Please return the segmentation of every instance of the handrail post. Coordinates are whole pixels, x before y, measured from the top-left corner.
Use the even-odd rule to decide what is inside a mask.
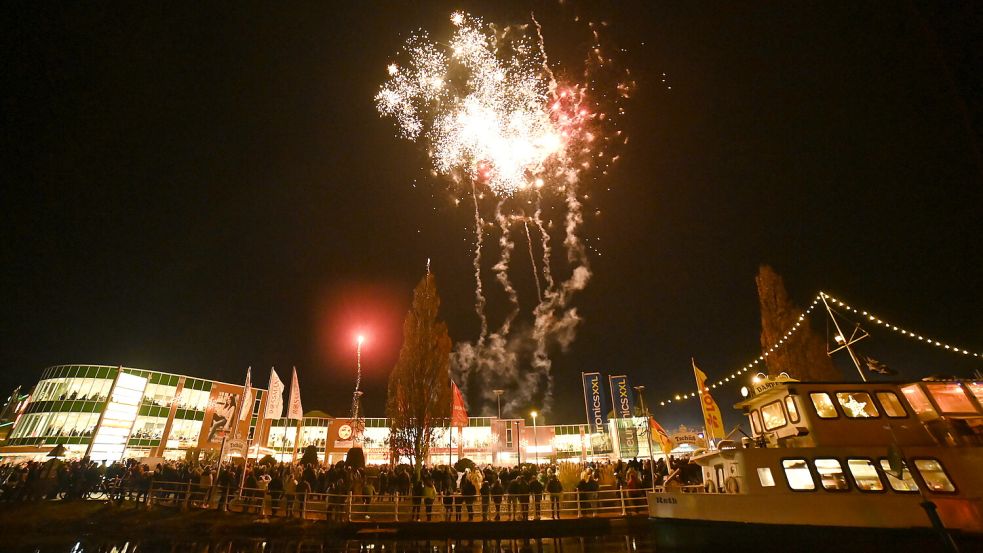
[[[574,491],[577,509],[577,519],[582,518],[581,499],[581,495],[587,492],[577,491],[575,493]]]
[[[394,522],[398,522],[399,518],[399,494],[397,491],[394,495]]]
[[[619,491],[621,507],[621,515],[624,516],[628,513],[626,513],[626,508],[624,492],[624,488],[620,486]]]
[[[186,494],[184,500],[182,504],[182,510],[185,511],[189,510],[190,506],[191,490],[191,483],[189,480],[186,485],[186,491],[185,489]]]
[[[148,489],[147,494],[145,498],[146,506],[146,510],[151,510],[152,505],[152,501],[154,490],[154,483],[153,481]],[[139,490],[137,490],[136,501],[136,505],[139,505],[138,501],[139,497]]]
[[[350,491],[347,498],[347,518],[348,522],[352,522],[353,500],[353,492]]]
[[[301,519],[306,521],[307,499],[308,492],[304,491],[302,495],[301,512]]]

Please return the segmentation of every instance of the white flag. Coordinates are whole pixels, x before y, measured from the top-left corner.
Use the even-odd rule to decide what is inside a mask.
[[[251,385],[251,367],[247,368],[247,373],[244,388],[243,400],[241,405],[240,412],[239,421],[249,420],[251,418],[253,407],[253,391]]]
[[[289,399],[289,405],[287,419],[303,419],[303,412],[297,375],[296,368],[294,367],[292,376],[292,380]]]
[[[264,417],[266,419],[279,419],[283,413],[283,397],[284,385],[272,367],[271,372],[268,390],[268,394],[266,410]]]

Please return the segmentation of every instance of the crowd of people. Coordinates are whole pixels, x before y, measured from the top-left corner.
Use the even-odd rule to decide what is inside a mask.
[[[525,464],[512,467],[477,466],[470,462],[421,468],[418,474],[410,465],[353,467],[343,461],[330,466],[314,463],[278,463],[269,458],[262,462],[210,464],[197,462],[163,461],[152,467],[133,459],[107,465],[84,459],[65,461],[54,457],[47,461],[0,465],[0,501],[35,501],[55,499],[84,499],[97,495],[116,502],[146,503],[151,490],[193,491],[196,504],[226,510],[235,502],[241,510],[264,514],[267,505],[274,516],[299,516],[308,497],[320,497],[324,502],[328,520],[339,520],[346,516],[346,500],[368,505],[375,501],[409,501],[412,520],[428,521],[442,515],[443,520],[538,520],[544,517],[560,518],[562,494],[567,491],[578,503],[578,512],[589,515],[595,508],[599,491],[624,489],[630,508],[644,505],[644,490],[653,486],[701,484],[700,468],[684,459],[659,460],[651,467],[647,459],[598,463]]]

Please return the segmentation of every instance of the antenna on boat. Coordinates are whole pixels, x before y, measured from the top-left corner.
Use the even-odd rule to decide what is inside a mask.
[[[862,381],[867,383],[867,379],[859,360],[851,347],[851,345],[869,336],[870,335],[857,324],[849,337],[844,334],[834,313],[827,300],[827,295],[821,291],[820,296],[829,315],[834,325],[836,331],[835,342],[840,346],[826,352],[831,356],[834,353],[843,349],[846,349],[858,372]]]

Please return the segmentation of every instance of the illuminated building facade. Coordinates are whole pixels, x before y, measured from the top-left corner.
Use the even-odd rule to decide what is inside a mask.
[[[69,458],[87,455],[92,459],[112,461],[122,458],[145,458],[183,459],[192,454],[221,450],[223,437],[238,433],[239,437],[246,438],[254,433],[265,403],[264,390],[254,389],[249,420],[234,421],[234,413],[243,393],[243,386],[168,373],[124,367],[93,365],[60,365],[44,369],[41,379],[27,401],[21,406],[7,441],[0,449],[0,458],[27,459],[43,459],[56,445],[63,445]]]

